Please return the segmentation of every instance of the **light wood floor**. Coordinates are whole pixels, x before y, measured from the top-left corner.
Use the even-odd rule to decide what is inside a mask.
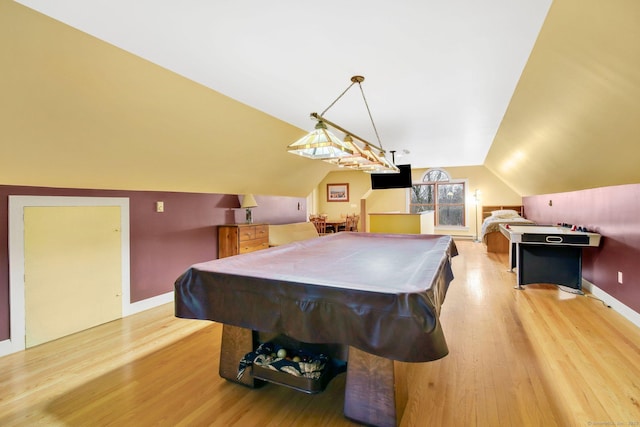
[[[439,361],[422,364],[398,364],[398,395],[407,400],[400,426],[551,426],[640,425],[640,329],[595,299],[566,293],[551,285],[528,285],[524,291],[513,290],[514,276],[506,271],[505,260],[494,254],[488,255],[482,245],[466,241],[458,242],[460,255],[454,259],[454,278],[440,316],[451,353]],[[173,305],[167,305],[15,354],[0,358],[0,426],[62,425],[67,426],[328,426],[354,425],[343,417],[344,374],[333,380],[325,392],[311,396],[273,385],[253,390],[221,380],[217,374],[221,327],[217,324],[173,318]]]

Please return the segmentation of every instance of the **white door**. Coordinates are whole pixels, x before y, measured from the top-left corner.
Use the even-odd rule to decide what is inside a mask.
[[[24,210],[24,268],[25,324],[26,346],[30,347],[104,323],[120,318],[122,314],[122,287],[121,212],[119,206],[26,206]]]

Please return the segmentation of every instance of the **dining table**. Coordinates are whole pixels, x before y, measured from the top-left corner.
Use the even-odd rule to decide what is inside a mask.
[[[346,225],[346,218],[341,218],[339,219],[327,219],[326,221],[326,225],[327,229],[332,229],[334,233],[335,232],[338,232],[339,227],[345,227]]]

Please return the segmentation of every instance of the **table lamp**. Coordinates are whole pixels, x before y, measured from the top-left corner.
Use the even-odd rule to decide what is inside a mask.
[[[258,206],[254,197],[253,194],[245,194],[241,204],[241,208],[245,208],[246,210],[246,223],[250,224],[253,222],[251,208],[256,207]]]

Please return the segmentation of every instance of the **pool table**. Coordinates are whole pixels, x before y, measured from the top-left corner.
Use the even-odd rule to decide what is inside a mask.
[[[451,236],[362,233],[344,232],[193,265],[175,281],[175,313],[177,317],[215,321],[224,324],[220,359],[220,376],[250,387],[256,385],[251,373],[237,379],[238,361],[268,336],[283,335],[298,342],[311,345],[326,344],[329,356],[346,359],[345,417],[370,425],[393,426],[397,423],[394,384],[394,361],[411,362],[426,362],[438,359],[449,353],[438,315],[453,277],[451,262],[458,252]]]

